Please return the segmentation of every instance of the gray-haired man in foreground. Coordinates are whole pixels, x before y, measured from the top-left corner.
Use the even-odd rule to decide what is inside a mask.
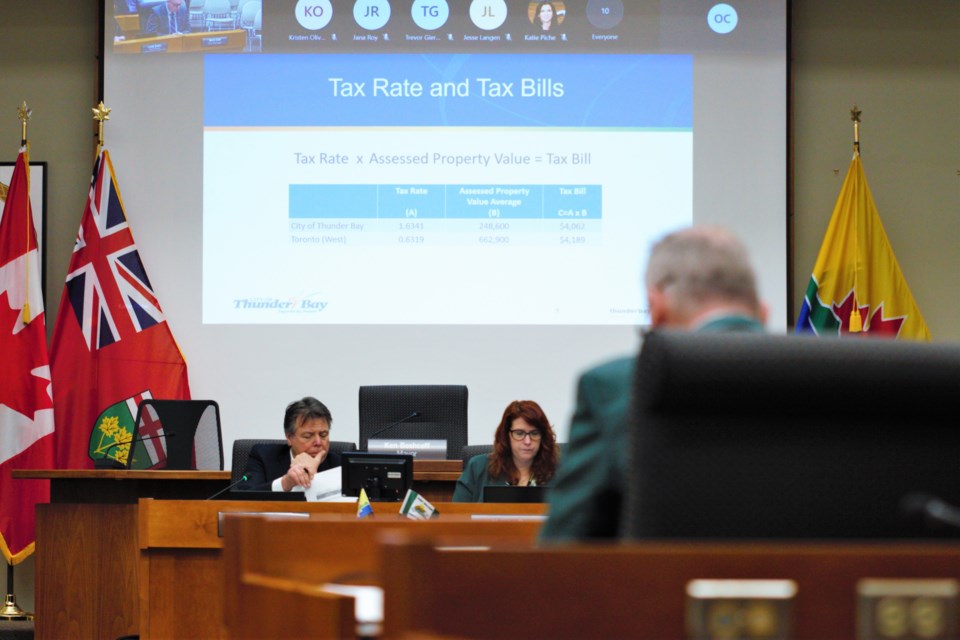
[[[569,443],[549,494],[549,516],[540,534],[543,541],[569,541],[617,537],[622,491],[625,480],[629,445],[629,414],[636,356],[632,355],[602,364],[582,374],[577,384],[577,402],[568,437]],[[757,296],[756,280],[744,245],[728,231],[713,227],[691,227],[669,234],[655,244],[649,257],[645,279],[652,327],[696,331],[762,331],[768,312]]]

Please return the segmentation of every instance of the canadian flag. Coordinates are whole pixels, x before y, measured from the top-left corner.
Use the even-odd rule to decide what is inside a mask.
[[[0,368],[0,549],[8,563],[17,564],[33,552],[35,536],[35,504],[49,501],[49,482],[40,480],[13,480],[10,473],[14,469],[48,469],[53,467],[53,443],[54,421],[50,367],[47,348],[44,310],[40,278],[38,242],[29,198],[29,167],[28,152],[26,146],[20,150],[6,195],[0,225],[0,353],[2,357]]]

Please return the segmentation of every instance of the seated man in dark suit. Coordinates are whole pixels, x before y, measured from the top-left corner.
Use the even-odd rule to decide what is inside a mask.
[[[330,412],[324,404],[312,397],[306,397],[287,405],[284,419],[284,430],[288,445],[259,444],[252,448],[245,472],[248,480],[239,488],[247,490],[289,491],[296,487],[309,488],[316,473],[339,467],[341,463],[340,455],[329,451],[332,419]]]
[[[629,355],[600,365],[583,373],[578,382],[576,406],[569,433],[568,448],[560,462],[549,497],[549,515],[539,537],[545,541],[572,541],[618,536],[622,489],[627,477],[627,456],[630,449],[630,413],[631,393],[636,355]],[[722,229],[693,227],[668,234],[652,248],[645,277],[651,326],[696,331],[762,331],[768,310],[758,299],[754,274],[744,247],[737,238]]]
[[[189,33],[190,28],[187,4],[182,0],[167,0],[152,9],[142,30],[147,35],[165,35]]]

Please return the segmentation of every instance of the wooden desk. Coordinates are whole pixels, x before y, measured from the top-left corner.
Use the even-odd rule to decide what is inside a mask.
[[[141,496],[162,499],[205,499],[227,486],[231,477],[231,471],[143,471],[121,470],[13,470],[12,478],[50,480],[51,503],[124,503],[135,504]],[[414,490],[432,502],[446,502],[451,498],[462,469],[462,460],[421,460],[414,462]]]
[[[207,584],[203,575],[194,575],[192,571],[212,571],[219,577],[219,538],[210,537],[210,510],[242,510],[251,508],[244,502],[207,502],[203,500],[229,485],[230,471],[29,470],[15,470],[12,477],[20,479],[46,479],[51,481],[51,504],[37,505],[35,606],[37,611],[36,638],[41,639],[68,636],[109,640],[138,633],[145,639],[172,616],[190,620],[189,611],[197,611],[197,605],[177,594],[190,591],[190,584]],[[170,537],[188,539],[165,565],[159,552],[155,562],[148,565],[141,560],[142,550],[161,543],[147,536],[159,535],[151,528],[143,529],[139,523],[141,498],[177,499],[176,512],[168,519]],[[422,461],[415,463],[414,488],[434,503],[437,495],[452,494],[461,461]],[[330,505],[268,502],[255,509],[275,510],[301,504],[303,509],[321,512],[356,512],[353,504]],[[200,545],[195,538],[205,525],[207,536]],[[198,637],[189,628],[177,637]],[[196,557],[196,563],[182,564],[188,556]],[[218,581],[215,591],[219,595],[223,587]]]
[[[242,52],[246,45],[246,33],[243,29],[214,32],[194,32],[186,34],[177,34],[128,39],[113,42],[114,51],[120,53],[170,53],[193,52]]]
[[[259,635],[250,632],[264,616],[264,609],[258,606],[259,597],[270,592],[268,585],[283,585],[288,592],[296,592],[295,586],[314,596],[322,584],[380,585],[378,537],[386,531],[415,531],[427,533],[435,540],[455,539],[460,543],[489,546],[533,546],[541,524],[540,520],[522,519],[475,519],[467,514],[451,514],[443,504],[440,517],[426,521],[408,519],[382,513],[359,521],[352,515],[311,514],[310,518],[275,518],[260,516],[227,517],[224,524],[224,608],[224,625],[233,637],[271,637],[270,633]],[[382,620],[355,620],[352,610],[348,620],[358,622],[369,636],[372,628],[379,630]],[[263,628],[276,634],[281,625],[281,616],[271,616],[275,624],[266,623]],[[500,505],[498,511],[528,510],[528,505]],[[321,623],[314,611],[310,621]],[[282,619],[300,619],[300,613]],[[290,604],[279,604],[288,611]]]
[[[274,512],[294,512],[326,517],[341,516],[348,526],[355,523],[355,503],[258,502],[230,501],[173,501],[144,499],[140,503],[139,529],[140,613],[140,638],[192,637],[205,638],[228,637],[224,624],[224,588],[233,566],[228,567],[221,561],[224,539],[219,534],[220,514],[227,512],[251,513]],[[449,513],[455,521],[473,513],[482,514],[543,515],[547,505],[539,504],[505,505],[435,503],[442,516]],[[399,503],[372,503],[379,526],[395,517],[399,510]],[[540,524],[527,521],[521,525],[514,523],[512,530],[520,527],[530,535]],[[364,559],[354,559],[354,563],[375,562],[375,553]],[[273,545],[286,545],[289,541],[282,535]],[[489,527],[498,524],[487,521],[476,526]],[[394,519],[391,523],[401,527],[406,523]],[[265,557],[269,559],[269,551],[262,548]]]
[[[462,472],[463,464],[461,460],[414,460],[414,491],[422,495],[430,502],[449,502],[452,498],[455,489],[456,483]]]
[[[230,471],[155,471],[67,469],[63,470],[13,470],[12,477],[19,479],[43,479],[50,480],[51,503],[77,503],[136,504],[141,497],[151,497],[165,499],[204,499],[228,485],[230,477]]]
[[[137,530],[138,500],[142,497],[175,497],[191,499],[205,498],[228,484],[229,472],[213,471],[40,470],[19,470],[12,472],[15,479],[50,479],[51,502],[36,507],[35,602],[37,613],[35,624],[36,637],[40,639],[69,637],[114,639],[118,637],[137,633],[139,613],[138,534]]]
[[[462,550],[455,553],[440,552],[430,538],[410,529],[383,534],[381,552],[386,637],[527,638],[685,638],[686,583],[695,579],[789,579],[797,583],[789,637],[798,640],[849,640],[857,637],[857,582],[864,578],[960,579],[960,544],[939,542],[761,543],[641,543],[617,545],[578,545],[533,549]],[[503,585],[534,584],[520,595]]]

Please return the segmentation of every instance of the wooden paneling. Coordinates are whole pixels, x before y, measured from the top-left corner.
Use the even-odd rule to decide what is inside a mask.
[[[311,638],[356,638],[354,615],[354,598],[325,592],[305,582],[249,573],[243,577],[243,588],[257,605],[245,612],[239,622],[243,638],[271,640]],[[269,615],[284,610],[297,612],[297,615]]]
[[[919,544],[647,544],[592,546],[585,545],[529,550],[462,551],[448,554],[436,549],[432,540],[394,531],[385,537],[381,555],[385,595],[385,629],[387,637],[397,637],[408,631],[471,638],[509,637],[538,638],[592,637],[599,638],[685,638],[685,587],[692,579],[793,579],[798,585],[790,637],[799,640],[847,640],[856,637],[856,581],[865,577],[960,578],[960,549],[957,545]],[[508,585],[531,584],[519,593]],[[550,615],[531,615],[548,610]]]
[[[37,578],[36,601],[37,614],[35,630],[37,638],[75,638],[112,640],[120,636],[137,632],[138,588],[136,533],[136,507],[132,505],[74,505],[48,504],[37,506],[37,527],[36,566]]]
[[[251,566],[251,570],[287,578],[322,581],[348,578],[354,574],[369,576],[375,574],[377,553],[372,531],[388,526],[433,525],[438,522],[459,523],[485,535],[497,531],[521,531],[531,541],[540,527],[540,519],[471,521],[474,514],[506,517],[540,515],[546,512],[543,504],[502,505],[465,503],[437,503],[440,519],[428,522],[415,522],[399,516],[400,503],[373,503],[375,514],[373,519],[356,520],[356,503],[264,502],[142,499],[139,504],[138,538],[141,560],[141,638],[168,637],[170,632],[176,631],[175,637],[196,633],[198,637],[225,637],[224,621],[238,620],[240,608],[225,601],[224,584],[236,584],[241,577],[239,556],[227,556],[218,568],[211,568],[210,558],[220,561],[225,539],[217,534],[220,513],[307,513],[317,525],[305,539],[294,533],[307,519],[278,520],[281,530],[261,539],[245,543],[262,562]],[[188,619],[174,607],[166,588],[196,595],[183,599],[203,602],[202,616]],[[288,535],[285,525],[293,526]]]
[[[218,517],[220,513],[235,512],[276,513],[289,512],[317,514],[343,514],[355,520],[356,503],[256,502],[234,501],[156,500],[145,499],[140,503],[142,512],[139,523],[139,543],[141,548],[159,547],[180,548],[221,548],[224,540],[218,536]],[[516,516],[543,516],[546,512],[546,505],[536,503],[522,504],[446,503],[434,503],[442,517],[447,515]],[[372,506],[376,518],[399,520],[400,503],[373,502]]]
[[[147,602],[141,619],[140,634],[142,638],[194,638],[199,639],[227,637],[219,622],[223,619],[222,606],[223,571],[219,550],[205,549],[151,549],[143,552],[148,568],[149,579],[143,582],[141,587],[147,589]]]
[[[309,519],[272,519],[268,517],[246,516],[228,518],[225,524],[224,575],[224,624],[231,632],[231,637],[245,637],[249,611],[258,610],[257,591],[246,588],[246,577],[252,575],[288,579],[304,585],[318,586],[328,582],[371,585],[380,585],[379,537],[383,532],[396,530],[428,532],[434,541],[453,539],[459,543],[488,546],[512,545],[532,549],[541,523],[533,520],[476,520],[467,515],[448,515],[428,521],[370,518],[358,520],[354,517],[315,514]],[[288,603],[270,613],[275,620],[298,616],[297,611]]]

